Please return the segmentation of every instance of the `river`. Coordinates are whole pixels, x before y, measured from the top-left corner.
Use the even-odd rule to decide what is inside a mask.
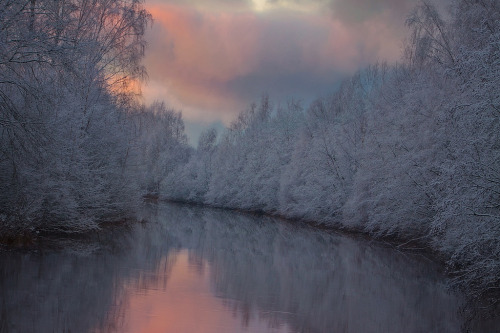
[[[460,313],[461,299],[447,290],[441,266],[422,255],[403,252],[381,243],[320,230],[268,217],[262,217],[215,209],[161,203],[146,205],[139,215],[145,222],[101,232],[98,239],[48,240],[35,251],[0,251],[0,332],[91,332],[172,333],[305,332],[459,332],[461,324]]]

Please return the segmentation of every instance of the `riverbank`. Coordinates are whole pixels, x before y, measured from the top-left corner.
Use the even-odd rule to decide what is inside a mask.
[[[298,223],[327,232],[333,232],[348,236],[384,243],[395,249],[407,251],[416,252],[444,265],[446,264],[446,257],[441,253],[424,242],[423,239],[411,239],[402,237],[398,237],[394,235],[386,236],[377,236],[366,231],[361,228],[349,227],[340,223],[332,223],[318,222],[314,220],[296,218],[273,212],[268,212],[261,210],[255,210],[218,206],[192,201],[175,200],[156,197],[149,201],[155,203],[164,202],[174,204],[194,206],[197,207],[207,207],[213,209],[225,210],[245,214],[257,216],[265,216],[279,219],[288,223]]]
[[[121,219],[114,221],[107,221],[99,223],[99,229],[87,230],[79,232],[43,231],[33,229],[29,230],[16,231],[12,230],[7,233],[0,234],[0,250],[9,251],[19,251],[26,252],[51,249],[64,250],[69,245],[77,243],[83,243],[102,242],[102,236],[111,234],[117,231],[127,230],[133,225],[137,223],[143,223],[146,221],[129,218],[127,219]]]

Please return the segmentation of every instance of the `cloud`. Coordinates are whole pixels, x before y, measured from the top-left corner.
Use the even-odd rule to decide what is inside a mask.
[[[163,87],[174,101],[183,106],[187,107],[187,114],[197,118],[200,114],[191,114],[193,107],[211,110],[220,106],[235,107],[231,97],[226,95],[224,86],[228,81],[236,76],[248,75],[255,67],[252,59],[258,59],[256,54],[259,32],[256,28],[255,17],[249,13],[232,14],[205,12],[183,6],[168,5],[149,8],[155,20],[152,31],[147,35],[149,46],[145,61],[150,77],[150,83],[145,89],[145,95],[158,95]],[[148,86],[153,88],[154,92],[148,91]]]
[[[252,7],[252,0],[147,0],[146,5],[151,6],[174,5],[172,6],[191,8],[198,10],[207,11],[211,11],[218,12],[223,11],[227,12],[244,11],[250,10]]]
[[[376,1],[370,0],[331,0],[330,5],[331,10],[334,17],[347,24],[354,24],[372,20],[375,18],[389,18],[391,21],[385,23],[392,24],[399,21],[399,25],[404,21],[406,16],[413,7],[418,4],[419,0],[380,0]]]
[[[187,120],[208,122],[221,121],[228,123],[251,102],[265,92],[278,99],[292,96],[309,99],[333,90],[342,78],[371,63],[381,60],[395,61],[400,57],[403,39],[406,34],[404,23],[406,16],[418,0],[383,0],[375,2],[370,0],[152,0],[146,4],[156,21],[147,35],[149,45],[145,62],[151,80],[143,90],[146,100],[162,99],[172,106],[181,109]]]

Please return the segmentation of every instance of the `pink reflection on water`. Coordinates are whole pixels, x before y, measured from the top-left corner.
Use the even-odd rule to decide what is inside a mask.
[[[93,332],[174,333],[194,333],[198,332],[209,333],[267,332],[282,333],[293,332],[286,323],[277,322],[265,313],[259,313],[237,305],[238,301],[225,299],[215,296],[211,286],[210,278],[213,268],[206,262],[190,254],[188,250],[182,250],[162,258],[155,272],[142,272],[137,279],[128,282],[121,288],[106,322]]]

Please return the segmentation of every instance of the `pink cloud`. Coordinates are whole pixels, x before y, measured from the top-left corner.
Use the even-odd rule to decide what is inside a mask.
[[[267,90],[272,96],[282,96],[302,93],[306,96],[314,96],[331,87],[341,78],[370,63],[380,60],[395,60],[399,58],[404,18],[396,30],[391,12],[383,10],[372,16],[366,16],[362,22],[354,24],[328,12],[297,12],[284,10],[259,13],[248,10],[204,10],[199,7],[172,3],[162,5],[158,4],[148,6],[156,22],[148,35],[149,45],[145,62],[151,81],[143,90],[146,99],[165,99],[167,103],[184,110],[184,114],[187,119],[208,121],[221,120],[228,122],[253,99],[257,99],[259,94]],[[366,12],[372,8],[364,6]]]

